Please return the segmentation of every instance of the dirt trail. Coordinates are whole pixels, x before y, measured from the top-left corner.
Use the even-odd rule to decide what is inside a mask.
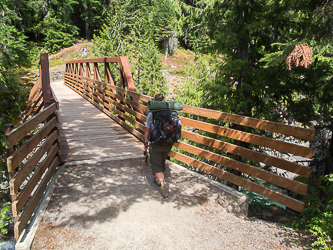
[[[167,173],[167,179],[170,183],[171,191],[169,198],[163,199],[159,189],[153,182],[153,176],[149,167],[144,164],[143,159],[126,160],[74,166],[64,168],[58,179],[53,195],[35,236],[31,249],[305,249],[304,242],[296,243],[302,239],[302,235],[283,227],[242,216],[238,216],[227,211],[236,211],[240,209],[229,194],[218,185],[214,185],[207,180],[179,167],[171,166]]]

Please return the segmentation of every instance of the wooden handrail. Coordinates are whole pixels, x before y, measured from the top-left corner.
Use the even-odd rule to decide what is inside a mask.
[[[242,157],[256,161],[261,162],[267,165],[274,166],[281,169],[292,172],[305,177],[309,178],[311,174],[311,168],[303,165],[292,162],[273,156],[262,153],[255,151],[242,147],[240,147],[234,144],[207,137],[194,133],[187,131],[182,131],[182,137],[201,144],[236,155],[242,156]]]
[[[56,141],[57,139],[57,131],[54,131],[46,140],[43,144],[43,147],[40,147],[33,155],[14,176],[10,182],[10,193],[13,194],[17,192],[24,181],[29,175],[38,163],[43,156],[52,146]]]
[[[45,138],[57,125],[56,117],[53,117],[48,123],[35,134],[25,143],[14,152],[11,156],[7,158],[7,163],[8,169],[16,169],[19,164],[31,153],[31,149],[36,148],[43,138]]]
[[[273,173],[246,164],[229,158],[229,157],[219,155],[211,152],[182,142],[179,142],[174,145],[180,149],[201,157],[205,158],[211,161],[227,166],[231,168],[252,176],[262,179],[266,180],[271,183],[285,188],[292,191],[305,195],[306,195],[307,191],[307,185],[288,179],[282,177]]]
[[[228,128],[221,126],[214,125],[207,123],[183,117],[183,125],[184,125],[205,131],[213,133],[219,135],[237,140],[269,148],[278,150],[282,152],[289,153],[300,156],[308,158],[312,158],[313,149],[302,146],[297,145],[264,137],[265,136],[260,136]]]
[[[224,112],[195,107],[184,105],[183,112],[197,115],[222,121],[229,122],[234,124],[238,124],[249,127],[259,129],[282,134],[292,136],[306,140],[313,141],[315,133],[315,129],[308,129],[296,127],[279,123],[248,117],[241,115],[232,114]]]
[[[121,63],[120,56],[119,57],[115,57],[101,58],[87,59],[83,59],[68,61],[67,60],[66,65],[70,64],[87,63],[119,63],[117,64]]]
[[[37,115],[30,119],[25,123],[20,125],[9,133],[5,135],[5,148],[9,148],[13,146],[23,138],[40,123],[45,120],[53,114],[56,110],[56,103],[54,103],[42,111]]]

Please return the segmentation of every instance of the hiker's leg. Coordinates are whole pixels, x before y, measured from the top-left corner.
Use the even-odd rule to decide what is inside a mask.
[[[165,163],[167,157],[172,147],[172,145],[158,145],[154,144],[149,146],[150,154],[150,161],[153,173],[160,182],[164,181],[165,179],[164,173],[166,168]]]
[[[164,180],[164,173],[162,172],[158,172],[160,173],[156,173],[155,176],[158,180],[161,184]]]
[[[165,162],[166,158],[171,148],[171,144],[170,146],[160,145],[153,145],[148,149],[150,149],[151,161],[151,165],[153,173],[158,180],[159,183],[161,188],[163,197],[165,198],[169,197],[169,183],[165,182],[165,178],[164,174],[165,168]]]
[[[169,153],[172,147],[172,143],[171,145],[163,145],[162,158],[161,164],[162,168],[162,172],[164,173],[166,169],[166,167],[165,163]]]
[[[164,181],[164,176],[162,167],[162,163],[163,151],[160,145],[153,144],[149,145],[150,159],[150,163],[152,170],[153,173],[160,182]]]

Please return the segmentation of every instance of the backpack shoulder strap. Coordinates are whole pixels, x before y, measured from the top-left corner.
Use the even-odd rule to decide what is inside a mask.
[[[155,124],[157,124],[155,123],[159,121],[158,116],[159,118],[159,111],[153,111],[152,113],[153,119],[153,123]]]

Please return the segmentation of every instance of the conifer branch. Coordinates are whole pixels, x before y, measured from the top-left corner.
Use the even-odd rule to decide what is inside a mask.
[[[293,63],[296,67],[301,66],[307,68],[310,66],[312,57],[313,57],[313,53],[311,47],[303,44],[296,46],[292,52],[289,55],[286,60],[286,65],[290,71]]]

